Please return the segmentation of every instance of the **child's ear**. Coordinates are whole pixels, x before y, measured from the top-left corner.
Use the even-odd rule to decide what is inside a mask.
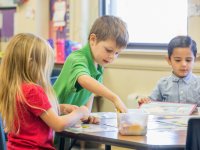
[[[169,65],[171,65],[171,61],[169,57],[167,56],[165,56],[165,58]]]
[[[95,44],[96,40],[96,36],[93,32],[91,35],[90,33],[90,36],[89,40],[91,45],[94,44]]]

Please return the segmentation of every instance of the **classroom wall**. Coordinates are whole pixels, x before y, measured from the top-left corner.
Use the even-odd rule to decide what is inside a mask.
[[[47,39],[49,36],[49,0],[29,0],[28,2],[23,4],[23,5],[18,6],[17,9],[15,16],[15,24],[14,26],[15,34],[23,32],[29,32],[34,33]]]
[[[33,33],[43,37],[43,38],[47,39],[49,36],[49,0],[30,0],[25,3],[16,7],[16,12],[14,16],[14,34],[25,32]],[[4,51],[8,43],[8,41],[3,41],[5,42],[0,42],[0,50]]]
[[[115,62],[109,66],[105,67],[104,80],[104,84],[113,91],[117,93],[127,105],[129,104],[128,99],[128,94],[135,93],[141,95],[149,95],[156,83],[161,77],[166,76],[170,74],[171,70],[167,63],[165,59],[166,52],[160,51],[147,51],[135,50],[133,51],[127,51],[123,52]],[[15,33],[24,32],[32,32],[40,35],[44,37],[44,38],[48,38],[48,28],[49,24],[48,20],[49,12],[48,0],[29,0],[28,3],[18,8],[16,15]],[[98,16],[98,8],[99,0],[70,0],[70,39],[76,41],[80,42],[84,45],[87,41],[87,37],[91,26],[94,21]],[[199,52],[200,50],[200,16],[192,16],[188,18],[188,31],[189,35],[193,37],[197,41]],[[114,111],[114,107],[112,105],[109,101],[100,101],[101,109],[100,111]],[[200,62],[198,57],[194,71],[198,75],[200,75]],[[33,18],[27,18],[26,15],[29,15],[30,10],[34,10],[35,14]],[[188,0],[189,3],[199,3],[199,0]]]
[[[189,6],[188,15],[189,15],[188,20],[188,34],[192,36],[193,38],[197,43],[198,48],[199,52],[198,52],[200,55],[200,27],[199,29],[200,21],[200,0],[188,0],[188,8]]]
[[[99,9],[98,10],[99,4],[99,0],[70,0],[70,38],[71,40],[79,42],[83,44],[87,43],[87,40],[90,28],[95,19],[98,17],[98,13]]]
[[[104,80],[104,84],[113,91],[117,93],[122,99],[126,104],[130,106],[129,102],[127,98],[129,94],[134,93],[141,95],[149,95],[156,83],[161,77],[169,75],[172,71],[165,60],[166,52],[160,51],[149,52],[138,50],[140,51],[135,50],[133,51],[127,51],[123,52],[115,62],[109,66],[105,67]],[[99,4],[99,0],[70,0],[70,39],[84,44],[87,42],[87,37],[91,26],[94,21],[98,16],[99,10],[98,8]],[[200,16],[190,16],[188,19],[188,31],[189,35],[193,37],[198,45],[198,49],[200,49]],[[36,20],[29,20],[29,24],[27,24],[27,27],[34,32],[39,33],[45,36],[47,35],[46,31],[39,30],[41,29],[46,29],[48,21],[45,20],[37,25],[38,22],[43,21],[41,17]],[[36,9],[38,8],[37,14],[41,11],[46,12],[42,9],[48,9],[48,7],[44,6],[49,0],[30,0],[28,7]],[[114,107],[112,105],[109,101],[100,101],[101,109],[100,111],[114,111]],[[24,31],[24,27],[23,25],[27,20],[22,16],[26,11],[27,7],[20,10],[24,13],[20,13],[18,17],[24,20],[21,20],[21,24],[16,25],[17,31],[15,32]],[[197,61],[194,72],[200,76],[200,63],[198,58]],[[188,0],[188,4],[198,4],[200,0]]]

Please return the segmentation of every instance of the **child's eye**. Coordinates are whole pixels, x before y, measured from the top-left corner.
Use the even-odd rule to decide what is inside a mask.
[[[193,60],[189,59],[185,61],[190,62]]]
[[[112,50],[105,48],[108,53],[112,53]]]
[[[176,62],[180,62],[182,60],[175,60]]]
[[[118,55],[120,53],[116,52],[115,55]]]

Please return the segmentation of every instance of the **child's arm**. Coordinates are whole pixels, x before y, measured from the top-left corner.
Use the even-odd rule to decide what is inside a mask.
[[[98,82],[98,81],[87,75],[82,75],[78,77],[78,83],[83,87],[88,90],[97,95],[102,96],[106,98],[111,101],[120,112],[127,112],[127,109],[125,105],[119,97],[120,96],[118,96],[102,84]]]
[[[60,104],[59,107],[60,105],[60,110],[61,114],[68,114],[75,110],[79,108],[79,107],[75,105],[65,104]]]
[[[61,114],[68,114],[75,110],[79,108],[78,106],[69,104],[60,104],[59,107],[60,105],[60,110]]]
[[[86,105],[85,105],[89,110],[91,112],[94,98],[94,94],[92,94],[89,99]]]
[[[162,100],[161,87],[160,87],[162,84],[164,80],[165,83],[165,78],[163,78],[159,80],[156,86],[153,90],[150,96],[148,97],[140,97],[136,98],[138,102],[139,106],[144,103],[150,103],[151,101],[155,101]]]
[[[60,104],[60,108],[61,114],[68,114],[75,110],[79,108],[79,107],[75,105],[65,104]],[[89,123],[98,124],[100,123],[100,119],[98,117],[92,116],[88,116],[90,117],[86,117],[81,120],[84,122]],[[88,109],[90,113],[91,111],[93,101],[94,95],[92,95],[89,101],[86,105],[86,106]]]
[[[82,106],[78,108],[70,113],[71,114],[59,116],[58,115],[52,108],[49,109],[45,112],[40,115],[40,118],[50,127],[57,132],[63,131],[65,127],[69,127],[73,125],[79,121],[81,119],[85,120],[86,117],[87,119],[89,115],[89,111],[86,106]]]

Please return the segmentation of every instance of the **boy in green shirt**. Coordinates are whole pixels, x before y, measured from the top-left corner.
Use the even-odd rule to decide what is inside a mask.
[[[75,51],[69,55],[58,78],[53,86],[56,93],[58,97],[60,103],[71,104],[79,106],[85,105],[91,110],[94,94],[104,97],[111,101],[120,112],[126,112],[127,108],[119,97],[119,96],[114,93],[102,84],[103,67],[108,64],[111,63],[126,46],[127,45],[129,36],[126,28],[126,24],[120,19],[116,17],[112,16],[102,16],[95,21],[90,31],[88,39],[88,44],[80,50]]]

